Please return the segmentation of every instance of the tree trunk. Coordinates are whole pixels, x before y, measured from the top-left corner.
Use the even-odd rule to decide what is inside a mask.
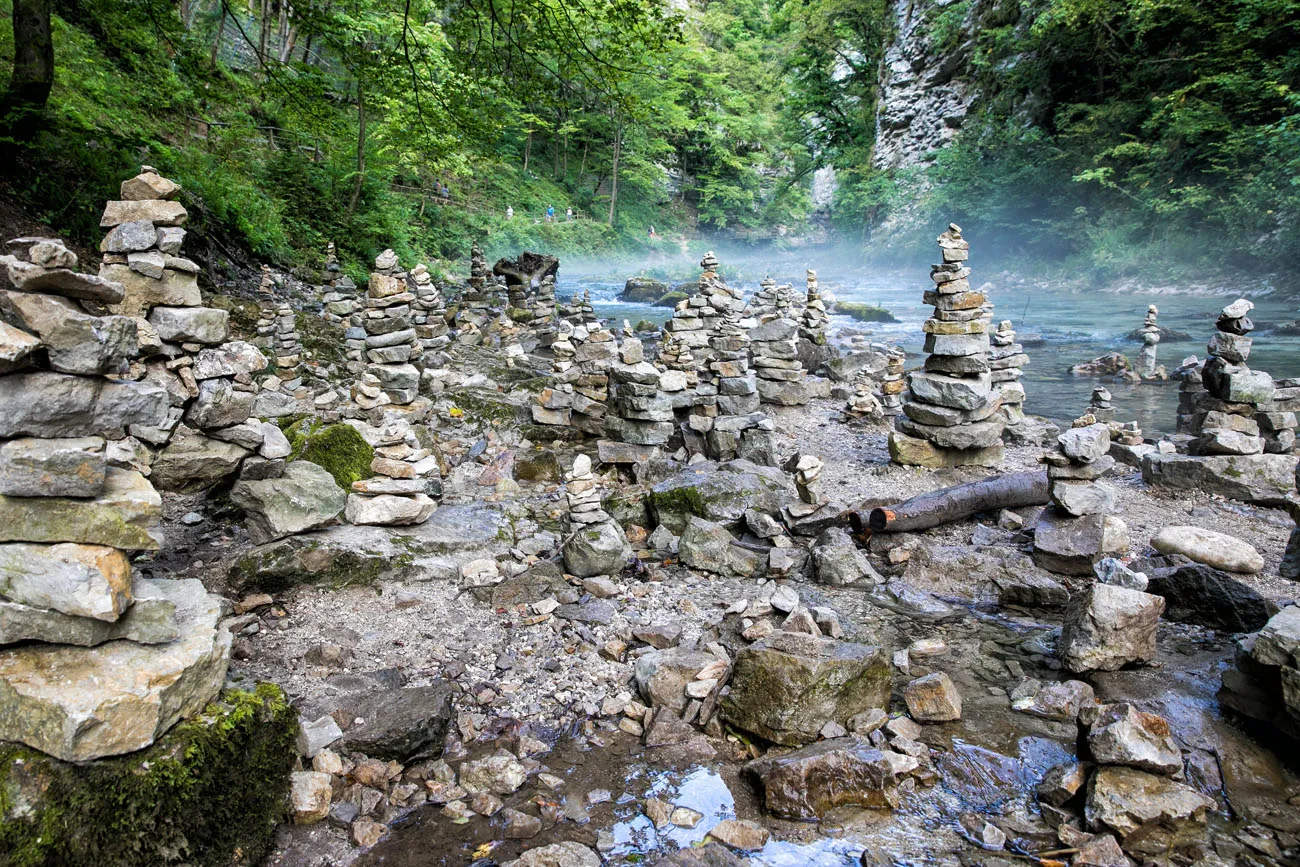
[[[14,59],[9,86],[0,104],[0,126],[16,134],[34,132],[37,119],[47,103],[54,79],[54,54],[51,30],[51,14],[52,0],[13,0],[12,23],[14,42]]]
[[[258,74],[260,78],[264,76],[267,55],[268,35],[268,21],[271,7],[270,0],[261,0],[259,19],[259,34],[257,51],[259,63]]]
[[[210,68],[215,69],[216,64],[224,33],[227,14],[227,7],[224,0],[220,0],[220,14],[219,23],[213,43],[210,55]]]
[[[611,228],[614,224],[616,211],[618,191],[619,167],[622,145],[622,127],[616,120],[614,142],[613,146],[611,192],[608,224]]]
[[[527,177],[531,149],[533,137],[533,132],[529,130],[526,137],[526,141],[523,164],[523,174]]]
[[[302,54],[302,61],[305,65],[310,63],[310,56],[314,34],[309,31],[307,38]]]
[[[347,212],[349,219],[353,216],[358,205],[365,174],[366,118],[363,90],[359,80],[357,86],[358,108],[357,170],[351,198]]]
[[[854,532],[909,532],[921,530],[964,519],[980,512],[1046,504],[1048,500],[1047,474],[1041,470],[1001,475],[925,493],[887,508],[874,508],[868,513],[860,511],[850,512],[849,520]]]

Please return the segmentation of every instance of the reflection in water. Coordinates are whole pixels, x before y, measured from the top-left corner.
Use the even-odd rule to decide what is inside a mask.
[[[1027,394],[1026,411],[1061,422],[1075,419],[1087,406],[1095,380],[1070,376],[1066,371],[1072,365],[1115,350],[1135,358],[1140,344],[1123,338],[1141,325],[1148,303],[1160,307],[1160,325],[1189,334],[1189,339],[1163,341],[1158,347],[1158,361],[1171,371],[1189,354],[1205,358],[1205,347],[1220,309],[1233,297],[1137,293],[1123,294],[1063,291],[1049,286],[1004,288],[993,286],[987,290],[996,306],[994,320],[1011,319],[1020,339],[1038,334],[1044,342],[1025,347],[1031,359],[1023,380]],[[868,302],[885,307],[901,321],[897,323],[859,323],[842,316],[832,317],[833,327],[871,334],[872,340],[896,343],[908,352],[910,366],[922,359],[921,324],[932,310],[921,302],[926,274],[897,276],[822,269],[818,271],[822,289],[842,300]],[[1252,316],[1259,328],[1250,359],[1251,367],[1269,372],[1276,378],[1300,376],[1300,337],[1267,334],[1267,325],[1297,319],[1296,304],[1271,297],[1257,298]],[[1148,436],[1173,431],[1178,388],[1177,382],[1108,385],[1120,420],[1135,420]],[[659,324],[671,316],[671,309],[616,301],[622,283],[586,278],[566,279],[562,268],[558,295],[566,298],[575,290],[590,290],[597,314],[620,323],[626,318],[634,325],[644,318]],[[749,263],[741,280],[729,273],[724,260],[722,275],[749,295],[756,291],[763,271]],[[772,277],[802,290],[803,273],[775,267]]]

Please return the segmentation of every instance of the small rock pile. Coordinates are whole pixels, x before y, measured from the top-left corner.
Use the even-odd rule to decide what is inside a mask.
[[[1205,391],[1197,399],[1189,431],[1197,437],[1188,446],[1193,455],[1250,455],[1264,452],[1264,443],[1255,414],[1272,406],[1274,387],[1272,379],[1266,372],[1252,370],[1246,365],[1252,342],[1249,333],[1254,327],[1248,315],[1254,305],[1246,299],[1239,299],[1223,309],[1216,324],[1216,332],[1207,346],[1209,356],[1200,374]]]
[[[860,370],[855,374],[852,392],[846,401],[845,414],[851,418],[860,419],[873,423],[883,422],[885,412],[881,401],[877,396],[878,385],[874,377],[867,370]]]
[[[297,330],[296,319],[293,309],[288,303],[276,299],[274,282],[269,266],[263,264],[261,281],[258,289],[259,301],[259,318],[256,324],[257,345],[268,352],[275,366],[275,376],[279,381],[278,386],[292,391],[302,385],[298,367],[302,359],[303,349]]]
[[[805,382],[807,374],[799,358],[797,324],[791,319],[776,317],[758,325],[749,331],[758,391],[761,401],[785,406],[804,405],[811,401],[811,394]]]
[[[801,319],[801,311],[795,301],[791,284],[778,284],[769,276],[760,281],[760,289],[750,301],[750,311],[760,324],[773,319],[786,319],[797,322]]]
[[[375,259],[375,269],[370,276],[363,321],[364,332],[365,371],[376,379],[393,404],[406,405],[412,403],[418,395],[420,372],[411,361],[420,357],[422,348],[412,321],[412,303],[416,297],[407,284],[407,274],[400,270],[396,253],[387,249]]]
[[[586,291],[580,295],[576,291],[567,303],[563,303],[558,306],[558,314],[560,318],[576,326],[585,324],[595,320],[594,308],[590,299],[590,292]]]
[[[619,360],[612,365],[609,372],[611,381],[610,410],[605,419],[605,428],[608,436],[619,441],[636,445],[665,446],[675,430],[673,404],[660,386],[661,373],[654,365],[645,360],[643,343],[638,339],[629,337],[624,340],[618,350]]]
[[[411,303],[412,313],[411,318],[421,350],[420,357],[420,367],[442,366],[446,359],[439,355],[451,342],[450,329],[446,319],[446,303],[427,266],[421,262],[412,270],[410,275],[415,297]]]
[[[1001,320],[990,340],[990,368],[993,387],[1001,403],[1001,413],[1008,427],[1020,426],[1026,419],[1023,410],[1023,405],[1026,395],[1021,379],[1023,375],[1022,368],[1030,362],[1021,345],[1015,342],[1016,333],[1010,320]]]
[[[985,299],[984,293],[969,289],[968,242],[962,238],[960,227],[952,223],[938,239],[943,262],[931,268],[935,290],[925,293],[925,303],[935,306],[934,315],[924,323],[926,358],[923,371],[908,374],[909,398],[903,408],[906,418],[898,418],[889,439],[890,456],[895,463],[933,467],[956,466],[1000,466],[1004,456],[1002,437],[1005,424],[990,373],[989,340],[980,308]]]
[[[664,330],[658,361],[668,372],[679,372],[683,387],[693,389],[699,384],[699,369],[695,358],[689,346],[675,332]],[[682,389],[673,388],[672,391],[679,391]]]
[[[1115,411],[1112,405],[1112,393],[1103,386],[1097,386],[1092,390],[1088,412],[1101,423],[1111,423],[1115,417]]]
[[[350,322],[356,308],[356,286],[350,277],[342,273],[334,241],[327,244],[326,265],[327,282],[323,288],[322,300],[323,306],[322,317],[331,322]]]
[[[376,476],[354,482],[347,498],[345,517],[352,524],[391,526],[403,526],[424,523],[433,514],[438,505],[428,491],[440,492],[439,466],[437,459],[428,449],[421,446],[409,424],[402,419],[388,424],[379,431],[370,469]]]
[[[533,419],[538,424],[554,426],[570,426],[596,437],[604,434],[607,409],[609,373],[616,351],[613,334],[596,322],[576,327],[563,318],[558,324],[557,336],[551,347],[553,356],[552,385],[542,390],[535,405],[531,407]]]
[[[539,347],[546,348],[552,344],[556,335],[556,320],[557,306],[555,277],[549,274],[542,278],[539,286],[529,299],[527,306],[527,316],[520,321],[531,333]]]
[[[571,469],[565,476],[564,487],[570,525],[570,532],[562,548],[566,569],[571,574],[581,578],[617,574],[623,570],[631,551],[622,529],[602,508],[600,492],[590,458],[580,454],[575,459]]]
[[[1108,454],[1111,441],[1110,428],[1085,414],[1057,438],[1057,448],[1041,457],[1047,468],[1051,506],[1043,512],[1035,531],[1034,560],[1043,569],[1064,574],[1089,575],[1096,561],[1127,549],[1127,529],[1123,521],[1110,515],[1116,508],[1116,494],[1112,487],[1100,480],[1117,462]]]
[[[1235,666],[1224,671],[1219,699],[1223,704],[1248,717],[1266,722],[1291,737],[1300,739],[1300,606],[1292,605],[1273,615],[1258,633],[1246,635],[1238,640]]]
[[[162,513],[161,498],[149,481],[133,468],[127,427],[161,429],[169,412],[169,394],[159,383],[117,378],[138,352],[136,322],[125,316],[96,314],[106,305],[125,305],[144,313],[148,304],[111,280],[75,272],[76,258],[59,240],[21,238],[9,246],[19,254],[0,258],[0,740],[24,744],[66,761],[80,762],[144,749],[180,720],[197,715],[223,686],[232,638],[220,624],[221,604],[196,581],[132,579],[131,554],[159,549],[153,530]],[[149,171],[123,185],[125,201],[112,204],[107,214],[140,218],[112,239],[111,246],[155,247],[157,232],[148,215],[179,212],[150,210],[165,199],[129,199],[167,189],[157,175]]]
[[[887,357],[885,370],[880,380],[880,402],[886,416],[896,416],[903,411],[903,394],[906,389],[904,373],[906,354],[900,347],[891,346],[886,349]]]
[[[1157,351],[1157,345],[1161,339],[1160,330],[1157,323],[1158,307],[1153,304],[1148,306],[1140,333],[1143,346],[1139,353],[1135,371],[1143,380],[1158,379],[1164,380],[1168,378],[1166,371],[1156,363]]]

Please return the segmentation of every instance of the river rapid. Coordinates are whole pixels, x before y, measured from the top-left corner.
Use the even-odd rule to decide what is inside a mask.
[[[1158,362],[1171,371],[1190,355],[1205,358],[1206,345],[1221,307],[1238,297],[1229,287],[1177,294],[1165,287],[1126,291],[1074,290],[1057,285],[997,277],[985,284],[976,274],[972,285],[984,287],[995,304],[994,321],[1010,319],[1032,362],[1024,369],[1025,411],[1063,423],[1076,418],[1088,406],[1095,379],[1070,375],[1070,366],[1116,350],[1135,360],[1140,344],[1125,337],[1141,326],[1148,304],[1159,306],[1159,324],[1189,337],[1163,340],[1158,347]],[[870,340],[899,345],[908,353],[908,368],[918,366],[923,357],[921,324],[932,312],[921,300],[929,282],[924,272],[903,274],[834,266],[818,268],[821,290],[839,300],[870,303],[885,308],[900,321],[893,323],[862,323],[842,315],[831,315],[833,338],[843,345],[851,335],[869,335]],[[1246,295],[1257,305],[1252,315],[1257,327],[1249,364],[1279,378],[1300,377],[1300,335],[1270,334],[1272,326],[1300,318],[1297,301],[1255,291]],[[1119,420],[1135,420],[1147,435],[1173,432],[1179,385],[1172,381],[1136,384],[1108,383]],[[618,322],[648,320],[659,324],[671,317],[671,309],[617,300],[624,279],[565,273],[562,265],[557,286],[558,296],[566,299],[574,292],[589,291],[598,316]],[[802,291],[805,279],[801,264],[749,262],[729,270],[725,257],[720,272],[732,287],[739,287],[748,299],[758,288],[758,281],[767,275]]]

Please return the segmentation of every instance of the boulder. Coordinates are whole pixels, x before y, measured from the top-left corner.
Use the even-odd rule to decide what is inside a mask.
[[[62,614],[113,622],[131,605],[131,566],[125,554],[113,547],[64,543],[48,545],[20,543],[0,544],[0,596],[20,605],[53,610]]]
[[[242,461],[250,452],[235,443],[227,443],[191,432],[178,435],[157,455],[152,466],[152,480],[160,490],[182,493],[191,493],[206,489],[236,472]]]
[[[429,685],[389,689],[369,693],[342,703],[342,709],[353,718],[354,722],[343,735],[339,748],[386,761],[396,761],[408,764],[417,758],[428,758],[440,755],[453,714],[453,689],[439,680]]]
[[[1192,526],[1170,526],[1161,529],[1150,540],[1151,547],[1164,554],[1179,554],[1197,562],[1227,572],[1254,574],[1264,570],[1264,560],[1252,545],[1227,534]]]
[[[563,554],[567,572],[579,577],[616,574],[622,571],[632,553],[624,533],[614,522],[607,521],[582,527],[576,530],[563,546]]]
[[[101,264],[98,274],[101,278],[121,286],[124,292],[121,298],[109,308],[114,312],[121,315],[136,317],[143,316],[154,306],[199,306],[202,302],[196,274],[167,267],[159,280],[137,271],[127,264]]]
[[[298,771],[291,774],[290,789],[290,810],[294,824],[312,824],[326,818],[329,814],[332,799],[331,774],[313,771]]]
[[[231,488],[231,501],[245,512],[250,536],[257,545],[318,527],[332,520],[345,508],[347,496],[327,471],[308,461],[296,461],[289,464],[280,478],[252,481],[240,480]]]
[[[169,405],[167,394],[161,387],[145,382],[113,381],[98,377],[84,377],[52,372],[31,372],[0,377],[0,438],[25,436],[58,438],[97,436],[108,431],[119,431],[130,425],[158,426],[164,422]]]
[[[111,467],[106,470],[104,488],[96,498],[28,497],[0,496],[0,542],[72,542],[88,545],[104,545],[128,551],[156,550],[159,542],[149,533],[162,515],[161,498],[151,483],[138,472]]]
[[[120,372],[137,352],[137,333],[135,320],[120,316],[90,316],[76,303],[64,298],[47,295],[16,292],[0,292],[0,317],[38,337],[46,352],[50,368],[61,373],[91,375]]]
[[[711,653],[688,647],[674,647],[648,652],[637,658],[633,668],[634,678],[640,694],[648,705],[657,708],[666,707],[679,712],[685,709],[688,701],[685,691],[686,686],[694,681],[699,672],[717,662],[718,658]]]
[[[888,444],[891,460],[898,464],[935,468],[974,466],[993,468],[1000,467],[1005,457],[1005,448],[1001,443],[985,448],[962,450],[941,448],[922,438],[910,436],[897,430],[889,433]]]
[[[156,306],[149,313],[148,320],[163,341],[186,343],[219,344],[226,339],[229,329],[229,312],[220,309],[204,307],[178,307]]]
[[[528,777],[528,771],[513,754],[503,749],[491,755],[463,762],[459,768],[459,785],[471,794],[489,792],[498,795],[509,795],[521,788]]]
[[[890,668],[887,653],[879,647],[779,631],[741,650],[736,656],[730,694],[721,701],[721,718],[736,727],[784,745],[799,745],[815,741],[826,723],[833,721],[845,726],[850,718],[873,708],[886,708],[890,692]]]
[[[866,741],[847,737],[823,741],[784,755],[770,755],[747,764],[744,770],[756,779],[760,789],[763,805],[768,812],[786,819],[817,819],[836,807],[891,808],[897,806],[896,783],[892,765],[881,752]]]
[[[185,420],[194,427],[205,430],[225,428],[240,424],[246,421],[252,413],[256,396],[255,392],[238,389],[232,380],[219,378],[202,381],[198,386],[198,395],[186,411]]]
[[[1155,595],[1106,584],[1093,584],[1073,598],[1065,615],[1059,647],[1060,658],[1067,669],[1074,672],[1113,671],[1135,662],[1148,662],[1154,659],[1156,646],[1156,629],[1165,607],[1164,599]]]
[[[1091,575],[1095,564],[1105,557],[1121,553],[1128,548],[1127,527],[1121,519],[1107,515],[1071,516],[1060,510],[1050,507],[1042,511],[1034,528],[1033,560],[1039,567],[1058,574],[1075,575]]]
[[[199,713],[224,685],[232,637],[221,623],[221,599],[204,594],[186,599],[174,598],[179,639],[166,644],[146,645],[117,640],[92,648],[33,643],[0,651],[0,740],[18,742],[66,761],[84,761],[132,752],[148,746],[176,723]]]
[[[1174,621],[1192,623],[1209,628],[1234,633],[1254,632],[1262,628],[1277,609],[1274,604],[1248,585],[1224,573],[1205,565],[1194,563],[1171,569],[1158,570],[1148,583],[1147,591],[1166,599],[1165,617]]]
[[[1287,495],[1294,487],[1293,479],[1299,458],[1295,454],[1229,455],[1197,456],[1151,453],[1142,458],[1142,474],[1144,482],[1154,487],[1211,493],[1254,504],[1284,508],[1288,502]]]
[[[102,304],[115,304],[124,298],[124,286],[111,279],[64,269],[50,269],[17,261],[12,257],[0,256],[0,267],[5,267],[5,274],[0,274],[0,280],[7,275],[8,281],[20,291],[31,293],[46,293],[65,297],[91,301]]]
[[[728,530],[722,525],[691,516],[679,541],[679,553],[682,564],[697,570],[744,578],[753,576],[762,563],[761,556],[740,546]]]
[[[1172,735],[1168,722],[1158,715],[1141,711],[1127,702],[1102,706],[1088,733],[1088,743],[1094,759],[1100,763],[1110,765],[1123,765],[1166,775],[1176,775],[1183,770],[1182,753]]]
[[[1063,454],[1067,457],[1079,462],[1088,464],[1099,460],[1108,453],[1111,442],[1109,427],[1104,424],[1094,424],[1083,427],[1072,428],[1059,435],[1057,440]]]
[[[903,692],[908,711],[912,718],[920,722],[946,722],[960,720],[962,715],[962,697],[956,686],[945,672],[936,672],[913,680],[906,685]]]
[[[259,349],[251,344],[241,341],[231,341],[220,346],[202,349],[195,355],[192,370],[195,380],[200,381],[222,377],[235,377],[259,372],[265,369],[269,362]]]
[[[1124,850],[1136,856],[1167,857],[1176,853],[1190,860],[1196,860],[1204,843],[1208,811],[1216,809],[1213,801],[1188,786],[1165,777],[1122,766],[1098,768],[1089,784],[1085,815],[1090,827],[1116,832]]]
[[[1300,606],[1288,606],[1272,617],[1260,631],[1256,637],[1251,655],[1255,661],[1268,666],[1288,666],[1300,669]]]
[[[657,484],[651,489],[648,501],[651,516],[656,524],[665,526],[675,535],[681,535],[691,515],[730,526],[739,524],[750,509],[771,514],[779,513],[782,506],[793,498],[788,481],[780,471],[739,460],[723,464],[699,463]]]
[[[865,581],[872,583],[882,583],[883,579],[846,531],[840,527],[831,527],[822,533],[812,551],[812,558],[818,583],[839,586]]]
[[[33,354],[41,347],[40,341],[34,336],[5,322],[0,319],[0,374],[6,374],[27,366],[31,363]]]
[[[92,497],[101,493],[105,485],[107,469],[104,438],[98,437],[60,438],[45,439],[25,437],[0,442],[0,495],[27,497]]]
[[[345,508],[345,517],[348,522],[360,525],[391,526],[406,526],[419,524],[427,520],[437,510],[437,502],[425,494],[419,493],[412,495],[393,495],[383,494],[372,496],[353,493],[347,496]]]

